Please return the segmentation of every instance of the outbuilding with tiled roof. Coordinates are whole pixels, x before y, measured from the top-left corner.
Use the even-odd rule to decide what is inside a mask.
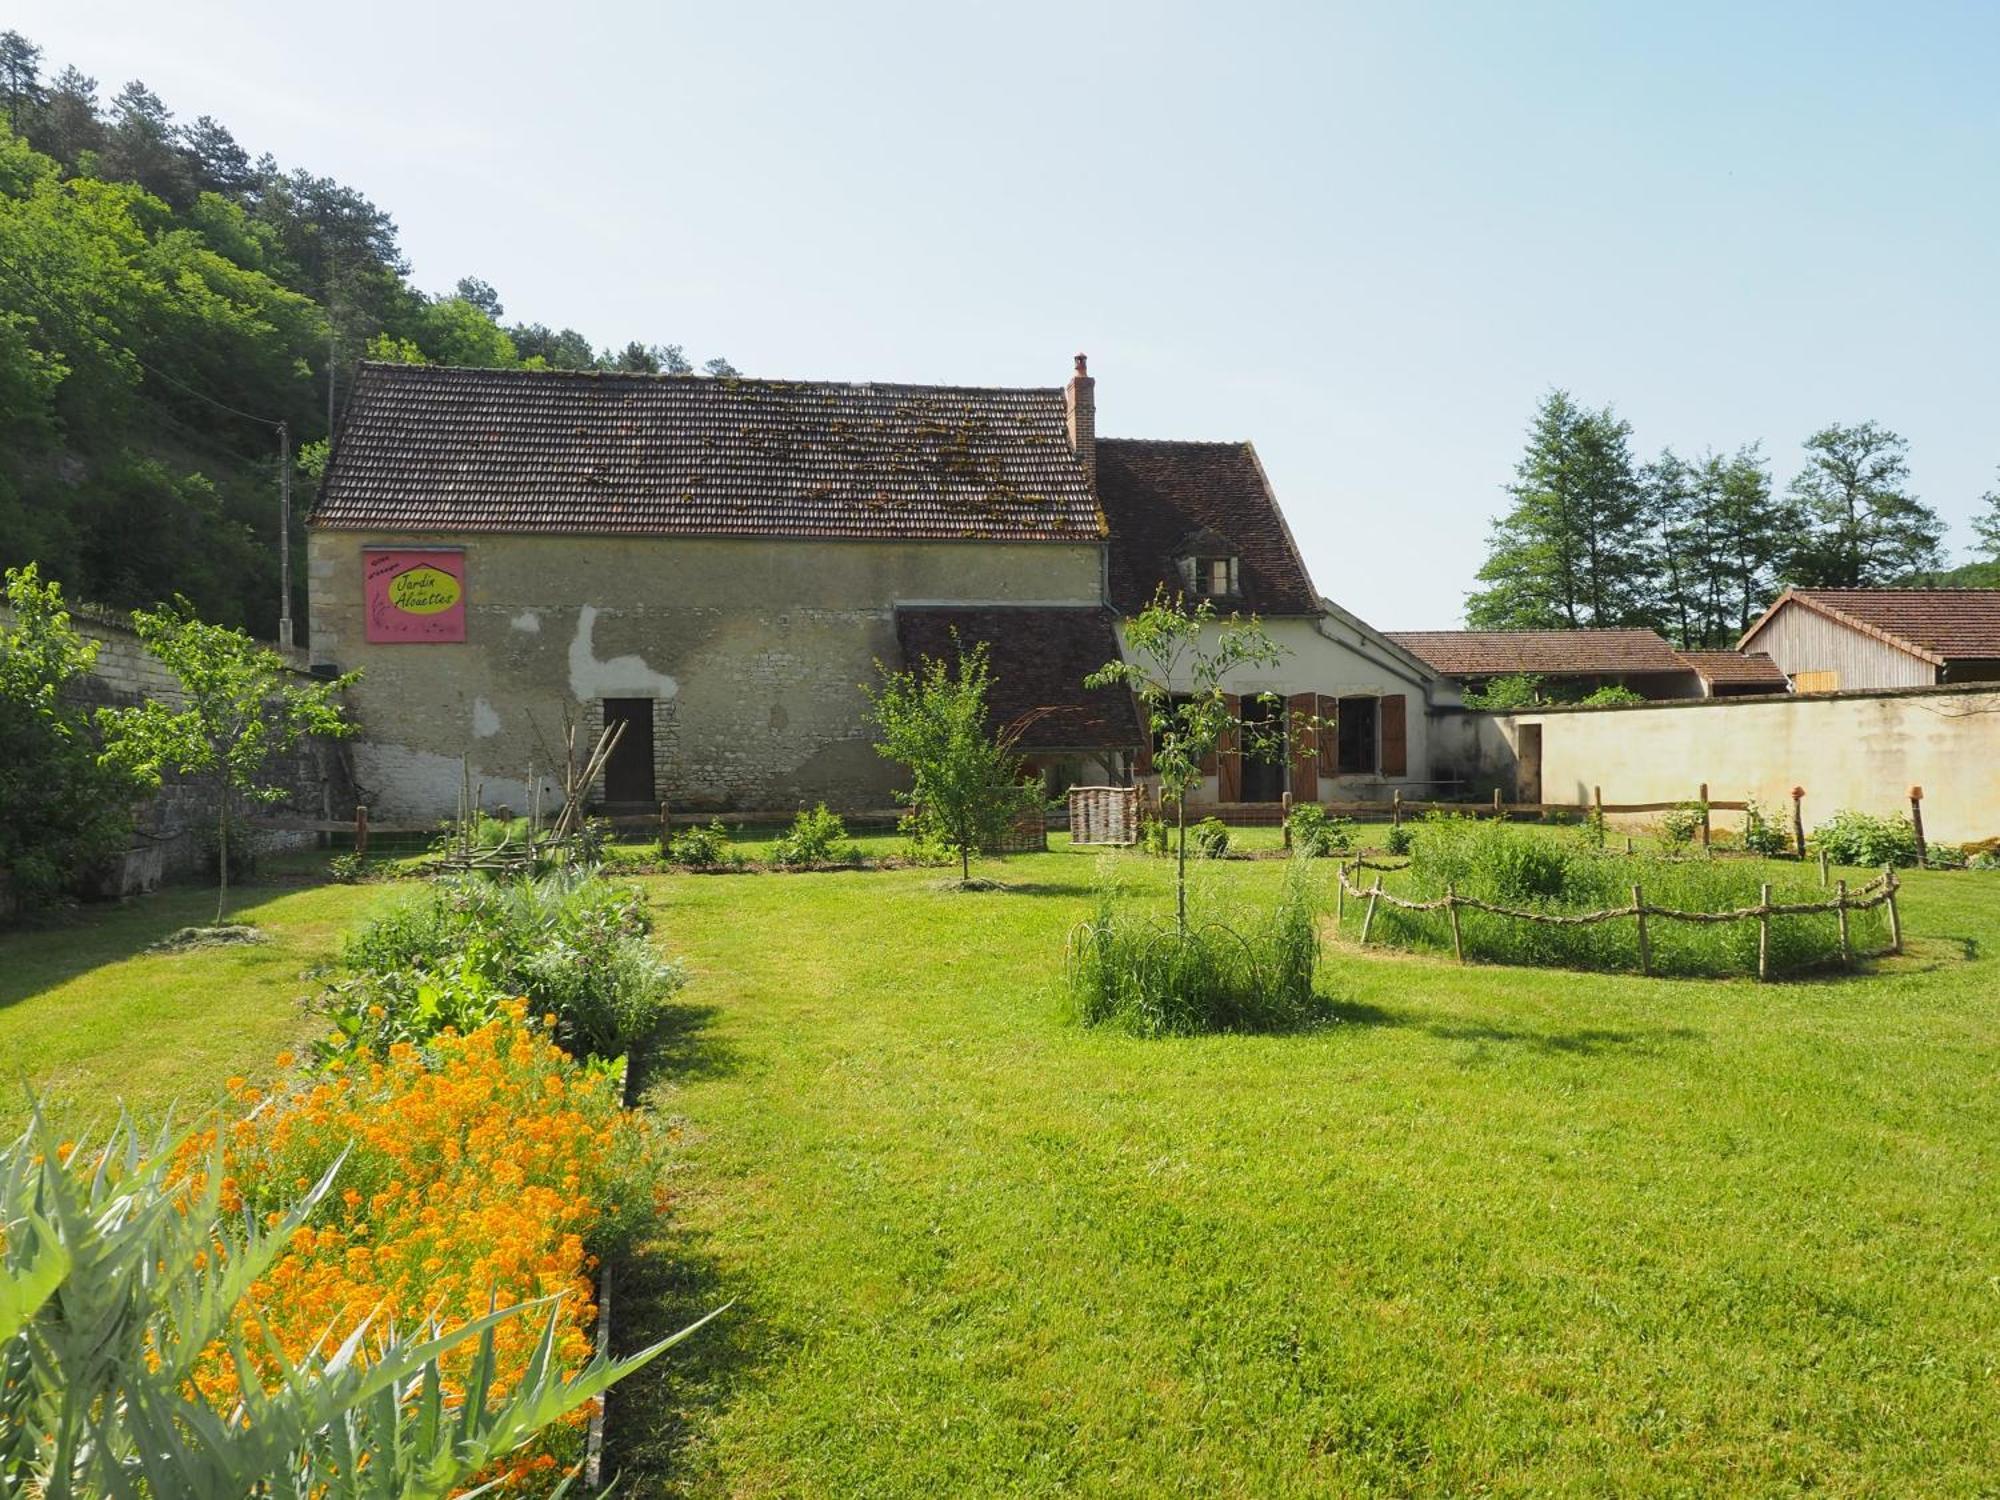
[[[1622,686],[1653,700],[1704,696],[1696,670],[1657,632],[1647,629],[1583,629],[1579,630],[1477,630],[1390,632],[1388,638],[1467,690],[1481,690],[1499,677],[1532,676],[1569,693],[1584,693],[1607,686]]]
[[[2000,681],[2000,589],[1791,589],[1780,596],[1739,642],[1739,649],[1764,652],[1789,676],[1796,691],[1809,693]]]

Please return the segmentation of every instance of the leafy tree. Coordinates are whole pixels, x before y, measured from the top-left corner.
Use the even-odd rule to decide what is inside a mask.
[[[21,129],[23,113],[44,102],[46,93],[41,84],[39,66],[43,50],[12,29],[0,32],[0,98],[5,98],[9,127],[17,132]]]
[[[1468,596],[1467,619],[1474,628],[1587,628],[1643,623],[1649,611],[1648,515],[1629,445],[1630,427],[1608,407],[1595,412],[1579,406],[1566,391],[1554,390],[1544,399],[1531,427],[1527,449],[1517,466],[1512,509],[1494,522],[1487,560],[1476,576],[1488,586]]]
[[[98,109],[97,80],[68,65],[54,77],[39,108],[26,112],[34,141],[68,170],[75,170],[87,152],[95,152],[103,146],[105,131]]]
[[[94,662],[98,648],[74,631],[58,584],[42,581],[35,564],[5,572],[5,595],[14,617],[12,626],[0,625],[0,870],[6,871],[15,896],[28,905],[41,904],[73,887],[78,877],[124,848],[132,827],[132,807],[141,790],[139,780],[102,754],[93,735],[91,717],[74,693]],[[106,715],[107,727],[115,733],[116,715]]]
[[[1807,466],[1792,480],[1791,493],[1808,528],[1787,570],[1790,582],[1807,587],[1859,588],[1883,585],[1910,574],[1935,569],[1941,561],[1942,523],[1932,509],[1908,493],[1907,440],[1869,420],[1853,426],[1830,425],[1806,439]]]
[[[512,341],[487,312],[465,298],[451,297],[428,304],[419,318],[416,340],[433,363],[463,367],[504,368],[516,366],[520,361]]]
[[[1284,655],[1255,616],[1217,618],[1212,601],[1204,599],[1191,611],[1161,590],[1146,610],[1124,624],[1125,640],[1136,661],[1110,661],[1086,678],[1086,687],[1127,686],[1139,697],[1153,741],[1153,765],[1164,796],[1173,799],[1176,815],[1176,919],[1181,934],[1187,931],[1186,874],[1187,840],[1186,799],[1201,784],[1204,761],[1216,752],[1225,735],[1235,734],[1245,754],[1272,759],[1284,752],[1281,720],[1242,721],[1222,686],[1227,675],[1240,667],[1275,665]],[[1266,694],[1257,701],[1275,705],[1277,696]]]
[[[1666,451],[1644,471],[1646,499],[1658,537],[1659,574],[1656,585],[1659,622],[1685,649],[1722,648],[1732,644],[1752,623],[1776,589],[1778,572],[1798,530],[1795,507],[1772,501],[1769,474],[1757,445],[1752,444],[1727,457],[1711,452],[1692,462]]]
[[[2000,563],[2000,487],[1987,492],[1980,497],[1981,511],[1974,516],[1970,524],[1980,548],[1992,562]]]
[[[738,377],[742,373],[725,358],[718,356],[705,361],[703,367],[704,373],[712,377]]]
[[[111,103],[111,127],[105,139],[98,171],[114,180],[133,183],[178,208],[186,208],[194,198],[193,174],[179,147],[171,113],[161,98],[136,79],[126,84]]]
[[[1469,708],[1496,711],[1504,711],[1532,707],[1543,702],[1541,674],[1517,673],[1499,676],[1489,680],[1483,689],[1465,692],[1462,696],[1463,705]]]
[[[145,646],[178,678],[185,701],[175,707],[151,698],[125,718],[117,750],[123,762],[151,780],[167,769],[207,782],[216,792],[219,876],[217,923],[226,911],[230,826],[237,799],[264,803],[280,800],[285,792],[263,782],[270,759],[309,735],[343,736],[353,731],[335,698],[359,676],[299,683],[282,658],[239,631],[201,622],[184,598],[157,612],[135,612],[133,622]]]
[[[491,284],[479,278],[470,276],[460,278],[456,285],[455,296],[480,310],[490,319],[496,322],[505,314],[497,293]]]
[[[541,323],[513,325],[506,330],[523,362],[530,365],[539,360],[541,367],[570,370],[587,370],[597,367],[597,356],[593,344],[573,327],[556,331]]]
[[[966,651],[953,632],[956,662],[927,657],[914,669],[893,671],[877,663],[882,679],[879,689],[864,688],[871,717],[882,735],[875,747],[880,755],[903,765],[911,774],[911,790],[899,795],[912,806],[922,828],[960,852],[962,883],[969,882],[971,853],[999,841],[1017,816],[1032,805],[1038,793],[1012,749],[1020,731],[995,733],[988,725],[988,699],[992,680],[987,642]]]

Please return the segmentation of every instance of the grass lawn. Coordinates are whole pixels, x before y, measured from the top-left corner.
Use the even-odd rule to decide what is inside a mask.
[[[1553,974],[1336,950],[1323,978],[1341,1019],[1310,1035],[1145,1041],[1065,1025],[1054,988],[1065,931],[1089,906],[1094,857],[1061,851],[989,867],[1013,892],[943,891],[936,871],[651,880],[666,948],[687,956],[695,976],[654,1060],[651,1100],[684,1131],[671,1233],[614,1304],[624,1340],[667,1328],[732,1297],[737,1307],[614,1399],[613,1456],[633,1493],[813,1495],[1050,1494],[1993,1494],[2000,1448],[2000,877],[1909,875],[1911,954],[1864,978],[1774,984]],[[1202,876],[1251,890],[1276,884],[1276,864],[1231,862]],[[1163,899],[1165,866],[1126,856],[1119,865]]]
[[[11,1131],[26,1118],[24,1079],[79,1127],[106,1124],[121,1097],[140,1118],[156,1120],[173,1104],[181,1117],[217,1099],[228,1076],[268,1077],[275,1054],[320,1032],[303,1003],[319,986],[305,972],[335,952],[341,934],[392,888],[328,885],[309,888],[247,887],[232,896],[230,920],[261,925],[273,938],[269,943],[160,955],[143,951],[179,927],[213,921],[214,890],[181,886],[124,906],[87,908],[42,927],[0,933],[0,1055],[9,1085],[0,1091],[0,1126]]]

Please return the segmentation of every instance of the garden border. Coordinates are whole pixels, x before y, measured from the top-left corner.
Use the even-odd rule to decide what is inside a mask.
[[[1519,921],[1558,926],[1584,926],[1628,917],[1636,920],[1641,975],[1651,977],[1651,966],[1646,924],[1648,917],[1695,923],[1723,923],[1750,920],[1759,922],[1757,979],[1769,980],[1769,924],[1772,916],[1836,914],[1839,922],[1842,965],[1850,966],[1856,956],[1849,941],[1848,913],[1887,905],[1891,941],[1884,953],[1902,953],[1901,922],[1895,899],[1901,884],[1891,866],[1852,893],[1841,879],[1834,899],[1823,902],[1772,902],[1770,883],[1763,883],[1759,905],[1716,912],[1693,912],[1646,903],[1641,883],[1632,885],[1633,901],[1627,906],[1573,914],[1545,913],[1496,905],[1475,898],[1458,896],[1449,883],[1443,897],[1417,902],[1383,891],[1382,873],[1407,869],[1409,865],[1383,865],[1356,858],[1351,866],[1378,871],[1373,886],[1361,887],[1349,880],[1350,861],[1337,863],[1336,932],[1344,920],[1345,898],[1350,895],[1367,902],[1358,943],[1365,948],[1379,902],[1413,913],[1444,911],[1451,926],[1455,959],[1465,962],[1458,912],[1466,908]]]

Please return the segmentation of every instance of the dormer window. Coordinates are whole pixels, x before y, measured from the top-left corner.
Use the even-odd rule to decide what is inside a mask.
[[[1191,555],[1180,558],[1179,565],[1184,585],[1189,593],[1198,598],[1231,598],[1239,595],[1239,559],[1233,555]]]

